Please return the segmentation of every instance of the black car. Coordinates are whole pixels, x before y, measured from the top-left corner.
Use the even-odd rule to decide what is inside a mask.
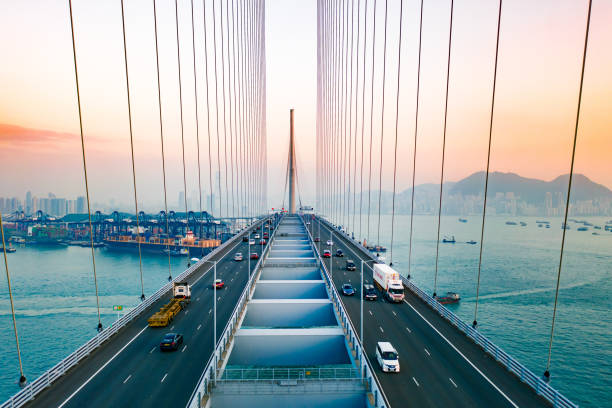
[[[339,257],[343,257],[344,255],[342,250],[340,249],[339,248],[336,252],[336,256]]]
[[[373,285],[369,284],[364,284],[363,287],[363,295],[364,299],[369,300],[376,300],[377,298],[377,293]]]
[[[349,271],[354,271],[356,270],[356,266],[353,260],[347,260],[346,263],[346,270]]]
[[[244,235],[242,238],[242,242],[248,242],[249,240],[249,239],[248,235]]]
[[[171,350],[177,350],[183,342],[183,335],[174,333],[167,333],[162,340],[160,344],[160,351]]]

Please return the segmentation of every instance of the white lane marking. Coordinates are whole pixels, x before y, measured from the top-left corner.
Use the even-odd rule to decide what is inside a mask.
[[[197,296],[196,301],[199,301],[201,299],[198,297]]]
[[[101,367],[91,376],[76,390],[65,400],[57,407],[60,408],[65,405],[83,388],[100,372],[113,360],[126,348],[137,338],[149,327],[146,326],[127,343],[116,353]]]
[[[173,330],[175,326],[174,325],[170,328],[171,332]]]
[[[415,377],[412,377],[413,380],[417,387],[418,387],[420,386],[418,382]]]
[[[452,378],[449,378],[450,382],[452,383],[455,388],[458,388],[457,384],[454,382]]]
[[[161,380],[161,383],[163,383],[166,378],[168,374],[166,373]]]
[[[373,315],[372,311],[370,310],[368,311],[370,315]]]
[[[519,406],[513,401],[498,387],[479,369],[454,345],[444,336],[419,312],[409,303],[405,300],[403,301],[418,315],[443,339],[477,372],[507,400],[510,404],[516,408]]]
[[[131,377],[131,374],[129,375],[128,376],[123,382],[124,385]]]
[[[150,354],[154,351],[155,351],[157,347],[153,347],[150,351],[149,354]]]
[[[424,350],[428,356],[431,356],[430,352],[425,348],[424,349]]]
[[[187,346],[185,345],[181,351],[182,352],[184,352],[186,350]]]
[[[189,310],[187,310],[186,309],[185,314],[188,314]]]
[[[394,311],[392,311],[393,315],[396,316],[397,316],[396,312]]]
[[[201,326],[201,324],[199,324],[197,328],[197,330],[200,330]]]
[[[380,331],[383,333],[384,333],[384,331],[382,327],[383,326],[379,326]]]
[[[212,313],[212,309],[210,309],[209,312],[210,315]]]
[[[407,326],[406,329],[410,334],[411,332],[411,331]]]

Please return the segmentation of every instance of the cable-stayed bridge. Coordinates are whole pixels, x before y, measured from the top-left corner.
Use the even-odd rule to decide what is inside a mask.
[[[157,78],[156,89],[165,207],[154,220],[139,209],[137,174],[145,171],[136,166],[130,80],[130,54],[125,5],[121,0],[121,13],[126,99],[129,125],[134,218],[121,224],[119,213],[106,223],[91,205],[87,166],[87,135],[82,117],[87,108],[80,97],[78,44],[72,0],[68,2],[75,87],[88,219],[79,221],[87,230],[92,253],[92,279],[97,301],[97,335],[36,379],[26,377],[22,362],[4,229],[2,237],[21,387],[2,407],[207,406],[344,406],[348,407],[455,406],[576,406],[549,383],[566,228],[561,242],[555,302],[551,321],[547,365],[536,375],[478,331],[478,305],[492,139],[494,135],[496,78],[504,7],[498,2],[481,234],[474,320],[466,324],[439,301],[437,286],[448,94],[453,56],[454,0],[449,1],[448,48],[436,261],[433,294],[425,293],[410,280],[410,271],[400,278],[405,297],[398,305],[382,299],[386,289],[378,286],[379,301],[364,302],[364,285],[375,285],[374,264],[384,264],[379,236],[369,250],[371,206],[377,199],[378,236],[380,232],[382,166],[385,159],[393,161],[393,218],[396,180],[399,109],[405,0],[396,1],[400,14],[389,16],[389,1],[365,0],[317,1],[317,46],[316,206],[311,210],[305,205],[294,136],[294,110],[290,110],[290,139],[284,190],[282,211],[268,211],[268,190],[283,187],[267,185],[265,1],[174,1],[175,38],[182,152],[183,216],[168,209],[166,170],[164,110],[159,69],[157,1],[152,0]],[[165,226],[165,234],[199,231],[197,240],[220,239],[212,251],[202,251],[184,271],[169,271],[169,281],[153,294],[145,295],[141,261],[141,304],[106,328],[101,322],[94,248],[106,232],[134,230],[132,241],[140,256],[146,241],[141,231]],[[570,171],[567,188],[564,226],[568,221],[591,13],[589,0],[583,44]],[[149,325],[150,315],[172,303],[173,283],[187,283],[191,288],[191,301],[162,329]],[[183,105],[193,97],[197,148],[197,175],[187,173]],[[416,168],[420,92],[423,10],[427,3],[421,0],[415,109],[412,187]],[[381,370],[377,354],[377,342],[390,341],[400,355],[401,371],[389,375]],[[184,335],[175,353],[162,353],[158,346],[165,331]],[[372,171],[373,137],[380,119],[380,170]],[[189,209],[186,193],[188,179],[197,179],[199,206]],[[384,135],[385,108],[394,113],[395,133]],[[381,118],[374,118],[375,87],[381,87]],[[191,44],[193,66],[186,66],[181,40]],[[347,272],[345,257],[333,256],[337,250],[350,255],[358,272]],[[394,144],[394,157],[383,159],[384,136]],[[356,287],[354,298],[340,295],[347,280]],[[398,25],[393,38],[388,38],[387,24],[392,17]],[[179,21],[179,6],[190,10],[190,21]],[[191,38],[182,38],[178,29],[182,23],[190,27]],[[193,77],[194,90],[182,84],[186,71]],[[41,221],[43,215],[17,218],[23,223]],[[413,226],[410,222],[409,260],[412,256]],[[393,267],[393,228],[388,266]],[[361,219],[367,208],[367,234]],[[412,190],[411,221],[414,214],[414,188]],[[163,242],[170,258],[171,242]],[[210,209],[202,205],[209,195]]]

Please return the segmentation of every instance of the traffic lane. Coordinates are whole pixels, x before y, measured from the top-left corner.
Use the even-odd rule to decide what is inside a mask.
[[[65,375],[54,383],[52,387],[38,395],[37,398],[29,403],[30,406],[57,406],[64,401],[89,378],[105,364],[110,364],[109,360],[125,346],[130,340],[135,341],[133,337],[143,330],[142,327],[146,327],[150,312],[159,308],[164,304],[168,302],[170,298],[170,294],[166,294],[145,311],[138,316],[110,339],[108,340],[106,344],[92,352],[88,358],[78,365],[74,367]],[[210,268],[206,270],[206,263],[191,275],[195,281],[205,274]],[[224,251],[214,256],[213,259],[218,259],[223,257],[230,253],[232,246]]]
[[[440,381],[437,374],[430,364],[425,345],[414,338],[403,333],[406,327],[399,327],[391,308],[403,306],[399,304],[390,305],[381,300],[376,301],[364,301],[364,348],[388,399],[392,406],[466,406],[464,401],[458,401],[457,396],[453,394],[452,384],[447,380],[445,384]],[[400,373],[385,373],[380,369],[376,357],[375,349],[377,341],[390,341],[399,352],[401,369]],[[355,326],[359,331],[360,309],[360,291],[354,296],[342,296],[341,300]],[[337,287],[351,279],[351,274],[360,282],[360,275],[340,269],[342,265],[342,258],[333,258],[335,268],[334,283]]]
[[[167,357],[169,353],[160,353],[159,348],[159,343],[164,334],[171,331],[183,333],[186,338],[190,337],[192,332],[198,332],[196,322],[201,322],[206,319],[211,320],[212,314],[205,310],[212,310],[212,286],[214,275],[208,272],[204,277],[192,286],[192,301],[187,308],[178,314],[169,327],[161,328],[149,328],[102,371],[88,383],[66,406],[83,406],[83,402],[91,406],[105,406],[110,405],[129,406],[129,401],[139,395],[138,404],[142,403],[149,398],[136,390],[166,390],[171,381],[167,382],[165,386],[160,386],[162,378],[176,361],[176,359]],[[207,346],[195,348],[185,357],[196,361],[204,360],[204,366],[212,351],[212,324],[206,325],[210,327]],[[232,261],[233,251],[229,250],[218,263],[217,272],[219,277],[225,277],[230,266],[239,268],[239,264]],[[99,392],[108,386],[109,378],[119,381],[127,380],[127,387],[119,388],[111,397]],[[227,302],[218,302],[218,321],[221,325],[227,320],[233,309]],[[235,297],[227,293],[229,298],[238,297],[242,290],[237,284],[216,292],[240,292]],[[200,371],[197,375],[196,382],[204,367],[202,366]],[[189,365],[189,369],[193,369],[193,365]],[[187,392],[190,396],[192,388]],[[198,307],[200,303],[205,307]]]
[[[186,309],[177,315],[170,328],[148,329],[153,338],[144,338],[136,347],[140,350],[124,351],[121,359],[116,359],[116,366],[107,366],[108,375],[97,375],[78,396],[69,406],[83,406],[81,402],[86,402],[88,406],[131,406],[135,403],[139,406],[170,406],[184,399],[181,403],[186,404],[212,352],[213,288],[214,274],[209,273],[192,287],[192,301]],[[231,248],[217,264],[217,278],[235,282],[227,285],[224,289],[216,290],[219,301],[217,305],[218,339],[222,334],[223,330],[248,279],[248,265],[244,262],[233,261],[234,253],[242,248],[236,246],[233,251]],[[159,352],[159,342],[165,333],[170,331],[182,333],[185,339],[177,357],[168,357],[178,352]],[[114,392],[111,397],[100,394],[98,390],[105,386],[109,375],[113,376],[117,384],[120,378],[127,382],[116,385],[123,386],[124,392]],[[207,299],[209,304],[199,307],[197,298]],[[144,359],[135,357],[139,353],[149,358]],[[197,344],[196,348],[189,348],[188,343]]]
[[[464,334],[444,320],[419,299],[411,291],[406,290],[407,302],[414,307],[439,331],[453,344],[455,344],[468,359],[479,368],[483,375],[473,367],[437,333],[429,325],[425,320],[410,308],[401,310],[414,313],[414,321],[422,325],[426,333],[430,333],[436,341],[442,343],[443,349],[452,356],[456,354],[458,358],[454,359],[468,374],[462,377],[464,382],[469,382],[470,388],[474,386],[473,379],[486,382],[490,391],[494,394],[496,393],[503,397],[502,392],[506,395],[515,403],[522,406],[549,406],[548,402],[535,394],[532,389],[510,373],[470,340],[466,338]],[[347,250],[344,236],[333,243],[342,245]],[[357,258],[361,259],[366,256],[361,254],[359,250],[355,250],[352,254]],[[369,275],[371,280],[371,271],[369,267],[364,267],[364,278]],[[487,379],[491,380],[493,386]]]
[[[408,356],[408,371],[402,370],[397,376],[382,375],[378,377],[391,403],[405,400],[411,396],[401,385],[411,381],[417,388],[416,393],[419,397],[416,402],[420,406],[432,401],[436,407],[443,404],[454,406],[459,402],[462,407],[469,402],[475,406],[513,406],[509,401],[489,384],[453,350],[417,315],[407,313],[410,309],[404,304],[390,304],[384,300],[378,300],[378,305],[371,308],[379,309],[376,318],[366,324],[374,324],[378,330],[368,330],[368,326],[364,323],[364,333],[366,344],[366,352],[371,360],[375,361],[375,342],[368,348],[369,340],[365,333],[387,334],[389,339],[401,355]],[[456,392],[459,388],[454,378],[462,378],[466,389],[474,391],[461,393],[465,396],[473,395],[466,400],[460,400]],[[349,312],[353,321],[359,320],[359,299],[355,297],[353,306]],[[333,243],[361,261],[362,256],[348,248],[341,239]],[[396,331],[399,321],[414,329],[413,336],[408,336],[402,331]],[[364,282],[373,282],[372,273],[370,267],[364,267]],[[343,258],[334,257],[334,265],[338,272],[342,266]],[[343,276],[336,273],[334,279],[337,287],[342,284]],[[412,344],[408,341],[411,337],[416,340]],[[402,313],[403,317],[398,319],[398,313]],[[367,322],[365,313],[363,321]],[[455,395],[449,399],[448,395]]]

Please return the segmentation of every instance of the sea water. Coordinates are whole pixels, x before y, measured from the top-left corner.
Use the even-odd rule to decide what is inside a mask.
[[[536,374],[541,375],[546,367],[561,242],[561,218],[544,218],[491,216],[486,219],[477,318],[481,332]],[[606,218],[580,217],[603,229],[581,232],[576,230],[578,224],[571,223],[567,232],[550,369],[552,385],[581,406],[611,406],[612,374],[612,317],[610,313],[612,286],[612,232],[603,231]],[[47,248],[31,246],[8,255],[24,369],[29,380],[33,380],[94,335],[98,320],[90,249],[81,247]],[[410,255],[410,215],[395,216],[393,248],[391,252],[391,216],[382,214],[379,232],[377,214],[370,217],[369,244],[380,243],[389,249],[383,256],[403,275],[410,273],[412,281],[430,294],[434,289],[437,233],[437,216],[415,215],[412,224],[412,251]],[[466,217],[467,223],[459,222],[458,217],[444,216],[441,223],[441,236],[455,236],[456,244],[440,244],[436,293],[459,292],[462,298],[459,304],[448,307],[470,324],[474,318],[481,226],[481,217]],[[112,305],[124,305],[124,312],[138,304],[141,292],[138,254],[95,249],[102,322],[106,328],[117,317]],[[19,390],[17,383],[19,374],[6,280],[0,283],[0,351],[3,357],[0,367],[0,399],[5,399]],[[142,266],[145,294],[149,295],[168,281],[168,257],[144,254]],[[361,218],[361,235],[358,214],[354,220],[356,236],[368,238],[367,217],[365,213]],[[171,271],[175,275],[186,268],[187,258],[171,258]],[[538,227],[535,220],[549,220],[551,228]],[[506,221],[514,221],[519,225],[506,225]],[[466,244],[471,240],[477,241],[476,245]],[[528,223],[523,228],[520,221]]]

